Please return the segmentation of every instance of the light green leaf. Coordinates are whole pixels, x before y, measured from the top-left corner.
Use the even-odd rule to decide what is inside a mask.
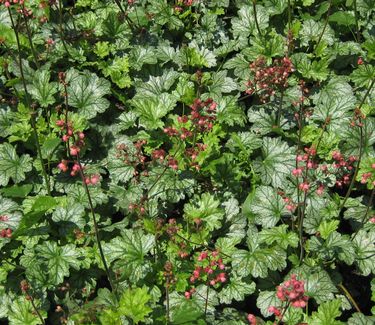
[[[250,201],[246,201],[246,206],[243,207],[250,213],[249,216],[257,224],[259,224],[266,228],[270,228],[275,226],[283,215],[287,215],[290,213],[285,209],[286,204],[280,195],[278,195],[276,190],[269,186],[259,186],[255,191],[254,195]]]
[[[255,17],[252,6],[243,5],[238,12],[238,17],[234,17],[232,20],[232,27],[233,33],[235,37],[243,38],[247,38],[249,35],[257,33],[257,30],[255,21]],[[266,9],[262,6],[256,4],[257,18],[259,27],[261,31],[267,30],[269,20],[269,16]]]
[[[81,73],[76,70],[72,69],[67,72],[66,79],[68,83],[68,91],[69,105],[78,109],[78,113],[82,116],[88,119],[94,118],[99,113],[103,113],[109,106],[109,102],[104,96],[110,93],[110,84],[106,79],[100,78],[97,75],[86,70]]]
[[[145,234],[140,230],[125,229],[121,234],[121,235],[104,244],[103,247],[105,254],[108,258],[108,261],[112,263],[116,261],[116,264],[124,268],[125,268],[126,274],[130,279],[132,281],[136,281],[144,277],[151,269],[151,264],[146,258],[147,255],[154,246],[155,242],[154,236]]]
[[[216,200],[214,196],[208,193],[203,193],[201,197],[196,197],[193,202],[189,203],[184,206],[185,217],[191,222],[195,219],[201,219],[207,226],[210,231],[217,229],[221,227],[221,221],[224,216],[222,209],[220,209],[220,201]]]
[[[26,297],[20,296],[10,305],[10,309],[8,315],[9,321],[9,325],[37,325],[42,324],[39,318],[35,313],[34,309],[30,301],[26,300]],[[42,314],[44,319],[47,316],[45,311],[38,309],[38,311]]]
[[[375,254],[374,256],[375,248],[375,230],[366,231],[362,229],[357,232],[357,234],[353,240],[354,247],[356,255],[356,262],[362,274],[366,276],[372,273],[373,275],[375,272]]]
[[[350,325],[371,325],[375,324],[375,316],[365,316],[364,314],[360,313],[356,312],[358,313],[353,313],[351,318],[349,319],[347,324]]]
[[[324,302],[318,307],[318,311],[317,312],[313,312],[311,317],[311,321],[309,321],[309,324],[314,325],[335,325],[344,324],[343,322],[335,320],[335,318],[339,317],[341,314],[340,308],[341,306],[341,301],[337,299],[336,300],[332,300],[330,301]]]
[[[134,99],[131,102],[136,111],[139,115],[140,119],[140,124],[144,126],[147,130],[151,130],[163,127],[164,123],[161,119],[169,112],[174,109],[177,100],[172,94],[164,93],[159,96]]]
[[[125,290],[125,291],[121,297],[119,304],[119,308],[118,311],[120,315],[124,315],[132,319],[136,323],[140,322],[145,320],[145,317],[153,310],[147,305],[152,297],[148,293],[147,287],[142,288],[130,289]]]
[[[235,276],[230,278],[230,282],[223,288],[219,294],[220,303],[225,304],[231,304],[233,299],[234,300],[236,301],[240,301],[244,300],[246,295],[248,295],[252,294],[255,290],[256,286],[254,282],[248,283]]]
[[[288,226],[286,225],[279,225],[281,226],[271,228],[269,229],[263,229],[259,234],[260,241],[264,243],[272,244],[276,242],[278,244],[284,249],[285,249],[289,246],[296,248],[298,245],[298,239],[299,241],[297,234],[293,232],[288,232]]]
[[[12,179],[14,183],[19,183],[25,179],[25,173],[31,171],[32,167],[32,160],[28,154],[24,154],[19,157],[16,152],[15,148],[9,143],[5,143],[0,145],[0,186],[6,186],[9,182],[10,179]]]
[[[44,273],[48,276],[48,282],[50,286],[54,286],[58,285],[64,281],[64,277],[69,276],[71,267],[78,270],[81,264],[79,260],[80,255],[75,246],[75,245],[70,244],[63,246],[58,246],[56,242],[46,241],[37,247],[37,254],[39,261],[37,262],[45,265]],[[23,266],[27,267],[26,265]]]
[[[58,86],[57,82],[49,82],[50,78],[50,71],[46,68],[42,68],[37,70],[36,70],[32,80],[32,84],[28,86],[29,92],[34,99],[37,100],[42,107],[46,107],[55,103],[55,99],[53,95],[57,93],[57,86]]]
[[[272,184],[276,189],[277,187],[284,188],[286,178],[290,175],[292,171],[295,167],[295,156],[291,147],[289,147],[287,143],[280,140],[280,138],[274,138],[264,137],[263,142],[262,153],[263,161],[258,160],[254,161],[254,168],[256,172],[260,173],[260,176],[265,185]]]
[[[244,277],[250,274],[254,277],[258,277],[265,278],[268,274],[268,270],[283,270],[286,266],[286,252],[279,246],[268,247],[260,243],[259,235],[256,233],[249,234],[247,239],[249,250],[238,250],[232,254],[232,267],[237,270],[237,272],[240,276]]]

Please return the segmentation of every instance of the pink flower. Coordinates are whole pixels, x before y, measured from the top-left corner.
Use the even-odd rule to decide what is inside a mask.
[[[73,156],[77,156],[80,151],[80,148],[74,145],[70,147],[70,154]]]
[[[59,170],[60,169],[62,172],[66,172],[68,169],[67,162],[66,160],[62,160],[57,166]]]
[[[191,297],[191,293],[188,291],[187,290],[184,294],[184,295],[186,299],[190,299]]]
[[[302,175],[303,170],[300,168],[296,168],[298,169],[293,169],[292,174],[294,175],[292,176],[297,176],[297,177]]]
[[[96,174],[94,175],[92,175],[90,179],[92,185],[96,185],[99,181],[100,179],[100,175]]]
[[[308,191],[310,187],[309,183],[305,182],[304,182],[300,184],[299,185],[299,189],[300,189],[305,192],[306,192]]]
[[[248,320],[250,325],[256,325],[257,323],[257,321],[255,315],[251,314],[248,314],[247,316],[247,320]]]

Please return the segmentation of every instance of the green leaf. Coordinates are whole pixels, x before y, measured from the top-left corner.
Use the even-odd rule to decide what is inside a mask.
[[[338,133],[342,132],[343,124],[349,125],[350,120],[351,116],[351,112],[354,108],[356,103],[355,97],[349,93],[342,97],[330,97],[326,96],[322,97],[320,101],[316,105],[314,112],[311,117],[313,120],[318,121],[323,124],[329,118],[329,122],[327,126],[327,130],[333,132]]]
[[[243,38],[247,38],[249,35],[257,33],[256,23],[255,21],[255,17],[252,6],[243,5],[238,12],[238,17],[232,18],[232,27],[233,33],[235,37]],[[257,18],[258,24],[261,31],[267,30],[269,20],[269,16],[266,9],[262,6],[256,4]]]
[[[347,324],[350,325],[373,325],[375,322],[375,316],[365,316],[364,314],[356,312],[357,313],[352,314],[352,315],[348,320]]]
[[[268,310],[270,306],[273,306],[277,307],[280,305],[280,301],[277,299],[275,291],[261,291],[258,296],[257,299],[256,306],[260,309],[261,313],[264,317],[268,317],[272,315]]]
[[[63,246],[58,246],[56,242],[45,241],[45,242],[37,247],[38,256],[41,258],[41,262],[46,265],[45,271],[47,272],[49,285],[56,286],[63,282],[65,277],[70,275],[70,269],[71,267],[78,270],[81,264],[79,260],[80,255],[75,246],[75,245],[70,244]]]
[[[118,311],[120,315],[124,315],[132,319],[136,323],[140,322],[145,320],[145,317],[153,310],[147,305],[152,297],[148,293],[147,287],[142,288],[130,289],[125,290],[125,291],[121,297],[119,304],[119,308]]]
[[[220,204],[220,200],[215,200],[214,196],[208,193],[203,193],[201,197],[196,197],[191,204],[190,202],[184,206],[184,212],[187,219],[192,223],[194,219],[201,219],[207,226],[210,231],[217,229],[221,227],[221,221],[224,215],[223,211],[219,208]]]
[[[356,262],[362,274],[366,276],[370,274],[370,273],[375,274],[375,254],[374,256],[375,248],[375,230],[366,231],[362,229],[357,232],[357,234],[353,240],[354,247],[356,255]]]
[[[147,255],[154,246],[155,242],[154,236],[145,234],[140,230],[125,229],[120,236],[113,239],[110,242],[103,245],[104,252],[107,257],[109,262],[114,262],[121,267],[125,268],[126,274],[130,279],[132,281],[136,281],[144,277],[151,269],[151,263],[146,258]]]
[[[284,188],[286,179],[291,173],[295,166],[295,156],[291,147],[289,147],[287,143],[280,140],[280,138],[274,138],[265,137],[263,140],[262,155],[263,159],[262,161],[258,160],[254,161],[254,168],[256,172],[260,173],[260,176],[264,184],[267,185],[272,184],[275,188],[279,187]]]
[[[285,249],[289,246],[296,248],[298,246],[298,242],[299,240],[297,234],[293,232],[288,232],[288,226],[286,225],[279,225],[281,226],[270,228],[272,229],[263,229],[259,234],[260,241],[264,243],[272,244],[276,242],[278,244],[284,249]]]
[[[17,203],[9,199],[3,198],[0,195],[0,216],[5,216],[8,218],[4,220],[0,220],[0,229],[8,228],[12,229],[16,229],[19,223],[21,218],[21,214],[19,211],[19,207]]]
[[[164,123],[161,119],[169,112],[174,109],[177,100],[174,96],[167,93],[164,93],[159,96],[155,97],[148,97],[140,99],[133,99],[131,102],[135,110],[139,114],[140,120],[140,124],[148,130],[152,130],[154,129],[163,127]]]
[[[68,91],[69,105],[78,109],[78,113],[85,118],[90,119],[95,117],[99,113],[103,113],[109,106],[109,101],[102,96],[104,96],[110,93],[110,83],[106,80],[97,76],[97,75],[86,70],[81,73],[74,69],[70,69],[67,73],[66,79],[68,83]]]
[[[339,317],[341,314],[340,308],[341,306],[341,301],[337,299],[329,301],[325,302],[324,302],[318,307],[318,311],[312,313],[311,319],[308,324],[315,325],[335,325],[344,324],[343,322],[335,320],[335,318]]]
[[[10,309],[8,314],[9,320],[9,325],[37,325],[42,324],[39,318],[35,313],[34,309],[30,301],[26,300],[24,296],[19,297],[10,305]],[[44,319],[47,316],[45,311],[38,309],[38,310],[42,315]]]
[[[58,86],[57,82],[50,82],[50,71],[45,66],[40,69],[36,70],[33,76],[32,84],[28,86],[29,92],[34,99],[37,100],[42,107],[47,107],[55,103],[55,99],[54,96],[57,92]]]
[[[19,183],[25,179],[25,173],[31,171],[32,167],[32,159],[28,154],[24,154],[19,157],[16,152],[15,148],[9,143],[5,143],[0,145],[0,186],[6,186],[9,182],[10,179],[12,179],[14,183]]]
[[[30,184],[27,184],[23,185],[14,185],[10,187],[0,189],[0,191],[4,196],[8,197],[23,198],[27,196],[32,190],[33,186]]]
[[[67,200],[66,204],[63,205],[65,206],[60,206],[56,208],[52,215],[52,220],[55,222],[65,224],[72,224],[81,229],[83,229],[84,226],[86,222],[85,221],[83,215],[84,217],[84,208],[82,205],[70,200]]]
[[[348,26],[352,26],[356,24],[356,22],[354,14],[350,12],[344,11],[337,11],[329,16],[329,21],[337,23],[339,25]]]
[[[337,220],[332,220],[328,221],[324,221],[319,225],[318,230],[320,234],[323,239],[327,239],[331,233],[333,233],[337,228],[340,222]]]
[[[122,56],[124,57],[117,57],[113,60],[111,64],[104,67],[103,69],[103,73],[105,77],[110,77],[113,83],[114,83],[120,88],[129,88],[131,85],[131,79],[128,73],[129,73],[129,61],[127,56]]]
[[[156,64],[157,62],[157,58],[156,54],[155,49],[151,47],[141,46],[137,46],[132,49],[132,50],[130,54],[130,64],[131,68],[140,71],[145,64]]]
[[[370,83],[375,79],[375,66],[370,64],[365,64],[363,65],[359,65],[357,69],[356,68],[350,76],[350,77],[357,87],[369,87]]]
[[[218,296],[219,296],[220,302],[223,304],[231,304],[233,299],[234,300],[236,301],[240,301],[244,300],[246,295],[248,295],[252,294],[255,290],[256,286],[254,282],[248,283],[243,281],[239,278],[235,276],[230,278],[230,282],[222,289]]]
[[[256,188],[255,193],[251,200],[246,202],[246,206],[243,208],[250,214],[248,215],[252,220],[253,218],[255,223],[261,225],[266,228],[270,228],[275,226],[283,215],[287,215],[290,213],[285,209],[286,204],[276,190],[269,186],[260,186]]]
[[[258,277],[265,278],[268,274],[268,270],[283,270],[286,266],[286,252],[279,246],[268,247],[260,243],[259,235],[255,233],[255,234],[248,235],[248,243],[249,251],[243,250],[238,250],[232,254],[232,267],[237,270],[237,273],[241,276],[246,276],[250,274],[254,277]]]
[[[317,42],[321,36],[321,42],[325,42],[326,44],[331,45],[334,43],[335,39],[334,31],[332,29],[329,25],[325,26],[323,22],[319,21],[315,21],[312,19],[306,19],[303,23],[300,32],[300,37],[301,41],[304,46],[308,46],[310,42]]]

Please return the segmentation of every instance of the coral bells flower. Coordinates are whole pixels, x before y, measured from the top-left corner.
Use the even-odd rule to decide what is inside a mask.
[[[178,161],[175,159],[171,157],[168,160],[168,166],[175,170],[179,169],[178,168]]]
[[[310,187],[309,183],[305,182],[304,182],[300,184],[299,185],[299,189],[305,192],[306,192],[308,191]]]
[[[255,315],[251,314],[248,314],[247,317],[247,319],[250,325],[256,325],[257,323],[257,321]]]
[[[2,229],[0,232],[0,237],[5,238],[11,238],[12,236],[12,230],[9,228],[5,229]]]
[[[78,146],[74,145],[73,144],[70,148],[70,154],[73,156],[77,156],[80,151],[80,148]]]
[[[282,301],[286,301],[290,302],[291,306],[298,308],[304,308],[309,298],[303,294],[305,294],[304,286],[304,282],[296,279],[296,274],[292,274],[290,280],[288,280],[281,285],[277,287],[276,295],[278,299]]]
[[[66,172],[68,169],[68,162],[66,160],[62,160],[57,166],[59,170],[60,169],[62,172]]]
[[[270,306],[268,309],[269,312],[273,314],[277,317],[280,317],[281,316],[281,312],[280,309],[279,309],[274,306]]]

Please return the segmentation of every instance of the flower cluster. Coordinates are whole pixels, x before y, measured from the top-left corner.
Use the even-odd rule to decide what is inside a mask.
[[[316,156],[316,152],[315,148],[306,148],[304,149],[305,153],[302,155],[297,155],[296,159],[296,163],[297,167],[292,171],[292,175],[298,178],[296,179],[302,178],[302,182],[298,184],[299,189],[304,192],[308,192],[310,188],[310,184],[308,180],[307,179],[307,171],[315,169],[319,166],[314,162],[314,157]]]
[[[254,80],[249,80],[246,84],[247,88],[246,93],[250,95],[255,94],[253,93],[258,92],[262,103],[268,102],[271,96],[274,96],[277,90],[282,90],[288,87],[288,78],[293,71],[295,70],[291,61],[287,56],[281,59],[275,59],[272,65],[268,66],[265,58],[261,57],[255,61],[250,64],[250,69],[254,76]]]
[[[173,126],[165,127],[163,131],[168,137],[177,138],[186,142],[186,148],[184,153],[189,165],[199,171],[200,167],[199,164],[195,161],[199,153],[203,151],[208,147],[205,144],[197,142],[197,138],[200,134],[208,132],[212,130],[216,116],[216,110],[217,104],[210,98],[204,101],[196,98],[191,106],[191,114],[177,117],[178,126]],[[176,170],[178,169],[179,161],[173,156],[168,156],[164,149],[155,149],[152,153],[153,160],[162,163],[166,160],[169,167]],[[191,147],[188,143],[192,143]]]
[[[85,136],[83,132],[79,131],[74,132],[73,124],[71,121],[67,121],[67,122],[61,119],[56,121],[56,125],[59,127],[63,134],[62,138],[61,138],[63,142],[67,143],[69,146],[70,155],[73,156],[77,156],[84,145],[85,144],[84,140]],[[70,143],[73,142],[72,144]]]
[[[145,170],[146,157],[143,153],[143,146],[148,142],[144,140],[139,140],[133,143],[133,148],[132,148],[127,145],[122,143],[122,144],[117,145],[116,150],[117,150],[116,154],[116,158],[120,158],[123,159],[125,165],[133,166],[135,170],[134,172],[134,176],[136,176],[140,173],[136,169]]]
[[[7,229],[2,229],[0,232],[0,237],[3,238],[11,238],[12,234],[12,230],[9,228],[5,228]],[[0,221],[5,222],[9,220],[9,217],[5,215],[1,215],[0,217]]]
[[[178,0],[176,5],[173,7],[176,12],[179,13],[183,11],[183,7],[190,7],[194,4],[194,0]]]
[[[195,267],[190,278],[190,283],[195,283],[199,281],[202,281],[211,286],[215,286],[218,284],[227,282],[227,275],[225,272],[226,267],[224,264],[219,252],[216,250],[214,251],[203,251],[199,253]],[[195,291],[194,287],[185,292],[185,296],[188,300]]]
[[[354,114],[352,119],[350,123],[350,126],[353,127],[363,127],[363,120],[366,118],[365,113],[364,115],[359,107],[358,107],[354,110]]]
[[[304,282],[303,280],[297,280],[296,274],[292,274],[290,279],[285,282],[277,287],[276,295],[279,300],[283,303],[288,303],[284,307],[285,309],[289,307],[289,305],[296,308],[302,308],[306,307],[309,297],[305,295]],[[270,313],[274,314],[277,318],[281,318],[285,311],[283,312],[278,308],[274,306],[270,306],[268,310]]]
[[[350,182],[350,177],[351,173],[354,169],[354,163],[359,159],[355,156],[349,156],[346,160],[345,157],[338,151],[333,151],[332,154],[332,159],[334,160],[333,165],[333,167],[337,170],[335,171],[336,177],[336,186],[341,188],[342,187],[349,184]],[[325,170],[327,169],[325,165],[321,166],[321,168],[324,172],[329,173]]]

